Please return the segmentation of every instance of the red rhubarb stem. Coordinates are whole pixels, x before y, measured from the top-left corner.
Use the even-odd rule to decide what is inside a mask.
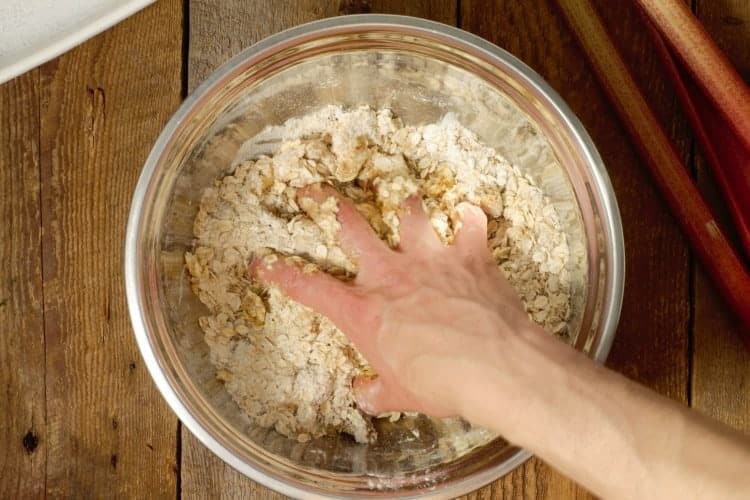
[[[681,0],[635,0],[664,37],[666,42],[683,63],[705,95],[711,100],[733,130],[747,151],[750,151],[750,90],[724,54],[692,13],[686,3]]]
[[[703,265],[724,298],[744,326],[740,331],[746,345],[750,350],[750,302],[746,301],[750,294],[750,275],[720,229],[685,167],[681,163],[678,156],[610,38],[589,0],[558,0],[559,7],[587,56],[599,80],[634,141],[641,156],[651,172],[656,183]]]
[[[678,66],[666,43],[650,21],[644,20],[651,33],[658,54],[675,86],[678,96],[706,159],[722,191],[745,252],[745,257],[750,259],[750,149],[745,148],[721,115],[717,114],[708,100],[684,72]]]

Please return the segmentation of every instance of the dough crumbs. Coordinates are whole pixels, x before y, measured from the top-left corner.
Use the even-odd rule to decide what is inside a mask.
[[[391,111],[329,106],[280,126],[267,128],[244,144],[229,174],[204,191],[194,226],[195,248],[184,256],[194,291],[211,313],[199,319],[218,378],[252,422],[303,442],[328,434],[348,433],[359,443],[373,442],[377,437],[371,419],[356,407],[351,381],[356,375],[373,373],[362,356],[327,318],[288,298],[276,286],[265,287],[247,277],[248,264],[255,258],[275,253],[297,257],[305,272],[325,271],[346,279],[355,275],[358,269],[337,244],[337,200],[330,198],[319,206],[310,198],[297,199],[297,189],[313,183],[328,183],[350,198],[382,239],[394,248],[399,243],[399,209],[407,197],[419,191],[436,233],[449,245],[460,223],[457,205],[465,200],[481,207],[488,216],[488,244],[499,267],[518,292],[531,318],[551,333],[566,336],[570,305],[569,247],[554,208],[533,181],[448,114],[437,123],[407,127]],[[259,154],[275,144],[274,155]]]

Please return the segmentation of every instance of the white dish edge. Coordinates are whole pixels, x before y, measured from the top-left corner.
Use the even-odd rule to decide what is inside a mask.
[[[0,67],[0,85],[58,56],[107,29],[154,2],[156,0],[132,0],[125,4],[107,11],[81,28],[71,32],[64,33],[58,38],[51,38],[46,46],[27,54],[22,53],[19,60],[4,67]]]

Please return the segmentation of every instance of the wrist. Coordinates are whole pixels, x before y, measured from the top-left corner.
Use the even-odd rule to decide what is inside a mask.
[[[518,445],[527,446],[537,433],[544,420],[554,413],[557,405],[556,399],[560,397],[559,384],[567,379],[571,367],[576,365],[576,358],[579,354],[535,324],[530,323],[521,325],[513,331],[497,335],[482,345],[475,356],[455,359],[455,370],[462,375],[456,384],[461,388],[456,394],[458,413],[467,420],[500,433],[507,439]]]

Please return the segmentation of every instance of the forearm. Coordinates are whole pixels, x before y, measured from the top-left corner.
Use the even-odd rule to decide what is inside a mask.
[[[548,336],[527,332],[502,346],[484,362],[467,369],[477,381],[464,394],[463,413],[470,420],[504,433],[508,439],[530,450],[552,465],[598,494],[610,498],[728,498],[746,496],[750,488],[750,448],[747,441],[671,401],[661,397],[609,370],[597,365],[581,354]]]

